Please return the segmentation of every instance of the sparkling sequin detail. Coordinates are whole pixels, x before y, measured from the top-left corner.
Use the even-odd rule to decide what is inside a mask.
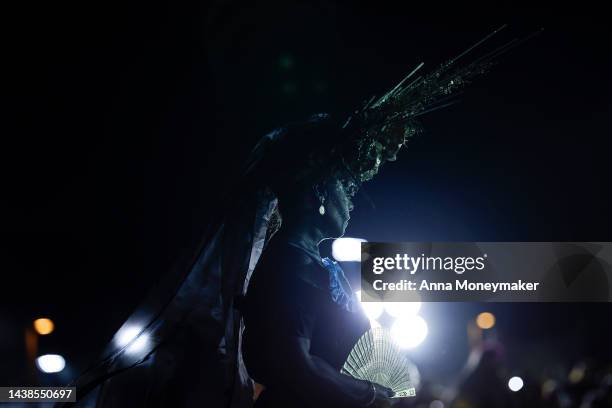
[[[329,273],[329,289],[332,300],[342,308],[348,311],[353,311],[354,303],[356,298],[350,289],[350,286],[341,268],[338,263],[326,257],[321,260],[323,264]]]

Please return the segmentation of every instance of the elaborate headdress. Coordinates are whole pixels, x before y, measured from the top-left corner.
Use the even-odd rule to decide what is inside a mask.
[[[521,39],[514,39],[483,54],[466,63],[460,63],[467,55],[472,53],[507,26],[503,25],[455,57],[442,64],[429,73],[418,75],[424,63],[419,64],[393,88],[378,98],[373,96],[351,115],[342,126],[341,136],[337,140],[336,149],[331,151],[339,155],[341,162],[353,177],[353,182],[348,182],[354,192],[362,182],[367,181],[377,174],[381,165],[388,161],[393,161],[400,147],[422,130],[417,118],[423,115],[448,106],[456,102],[457,91],[470,83],[473,78],[486,72],[494,63],[495,59],[503,53],[541,32],[541,30]]]

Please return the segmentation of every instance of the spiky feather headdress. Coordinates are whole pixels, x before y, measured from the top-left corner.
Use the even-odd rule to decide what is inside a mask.
[[[464,87],[475,77],[486,72],[494,63],[496,57],[537,34],[540,30],[522,39],[514,39],[463,65],[457,63],[507,26],[503,25],[455,57],[442,64],[430,73],[417,75],[424,64],[422,62],[394,87],[378,99],[374,96],[348,118],[342,127],[342,141],[338,147],[342,162],[354,180],[347,182],[354,193],[362,182],[369,180],[378,172],[379,168],[384,162],[394,160],[399,148],[422,130],[417,119],[423,115],[450,105],[456,102],[457,91]]]
[[[475,77],[488,71],[498,56],[537,34],[540,30],[520,40],[514,39],[475,58],[470,62],[460,62],[507,26],[503,25],[455,57],[442,64],[430,72],[418,75],[424,63],[419,64],[393,88],[378,98],[372,97],[342,122],[334,121],[328,114],[317,114],[306,121],[280,128],[267,135],[254,151],[267,151],[268,160],[263,161],[263,172],[269,174],[276,194],[286,188],[290,190],[298,183],[316,184],[332,179],[339,179],[351,197],[357,192],[362,183],[373,178],[385,162],[394,160],[400,148],[410,139],[422,131],[418,120],[421,116],[448,106],[457,101],[458,91],[471,82]],[[255,164],[262,154],[253,154]]]

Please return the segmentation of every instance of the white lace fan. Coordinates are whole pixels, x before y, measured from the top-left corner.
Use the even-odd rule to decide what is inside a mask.
[[[416,396],[416,387],[419,381],[419,373],[415,366],[408,361],[397,344],[392,338],[389,329],[378,327],[368,331],[360,338],[351,351],[341,371],[342,373],[357,379],[366,380],[385,386],[394,391],[393,398],[409,397]]]

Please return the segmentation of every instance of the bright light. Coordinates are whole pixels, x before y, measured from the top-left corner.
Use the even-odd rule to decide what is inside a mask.
[[[513,376],[515,377],[510,378],[508,382],[508,386],[511,391],[516,392],[522,389],[524,384],[523,379],[517,376]]]
[[[38,334],[42,335],[46,335],[52,333],[54,329],[54,325],[53,321],[47,318],[38,318],[40,319],[36,319],[33,323],[34,328]]]
[[[421,302],[385,302],[384,307],[385,311],[392,316],[398,318],[413,316],[417,314],[421,307]]]
[[[65,360],[62,356],[55,354],[49,354],[38,357],[36,360],[36,364],[40,371],[47,373],[55,373],[60,372],[64,369],[65,365]]]
[[[342,237],[344,238],[339,238],[333,241],[332,246],[332,256],[338,261],[346,262],[347,261],[354,261],[358,262],[361,261],[361,243],[367,241],[363,239],[356,238]]]
[[[128,326],[126,327],[122,327],[119,331],[115,336],[116,340],[116,344],[120,347],[124,347],[134,340],[139,334],[142,330],[142,328],[138,326]]]
[[[366,315],[371,320],[375,320],[379,318],[382,314],[383,310],[383,306],[381,302],[362,302],[361,305]]]
[[[116,343],[118,347],[123,347],[127,346],[126,351],[127,354],[134,354],[144,350],[149,346],[150,338],[148,334],[142,332],[143,328],[136,325],[122,327],[116,335]]]
[[[134,354],[144,350],[149,346],[149,335],[147,334],[142,334],[136,339],[127,347],[126,352],[128,354]]]
[[[363,310],[366,315],[371,321],[379,318],[382,314],[384,306],[382,302],[360,302]],[[362,292],[361,290],[356,292],[357,297],[361,300]]]
[[[476,319],[476,323],[478,327],[484,330],[493,328],[495,325],[496,320],[494,315],[491,313],[487,312],[483,312],[478,315]]]
[[[414,348],[423,342],[428,333],[428,328],[427,324],[423,318],[417,315],[413,316],[410,316],[399,318],[393,323],[391,330],[391,335],[401,348]]]

